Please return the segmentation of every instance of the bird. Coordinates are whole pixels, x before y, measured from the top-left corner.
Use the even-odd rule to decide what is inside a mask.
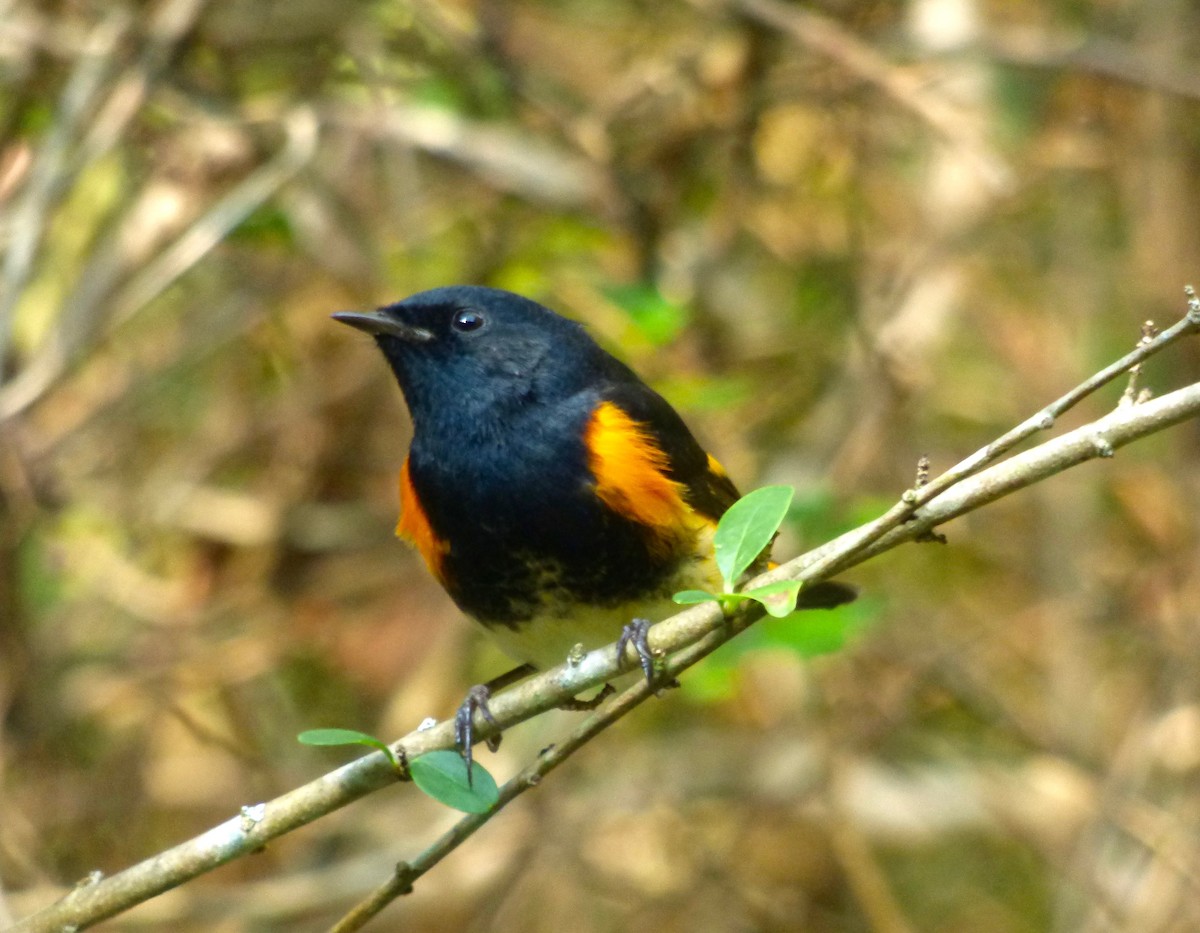
[[[582,325],[525,296],[486,286],[456,285],[431,289],[372,311],[338,311],[332,318],[372,336],[398,383],[412,420],[412,441],[399,472],[399,517],[395,533],[414,547],[430,572],[466,616],[481,626],[519,667],[471,689],[456,714],[456,739],[471,775],[474,713],[494,723],[486,704],[492,692],[529,674],[562,664],[578,646],[591,650],[618,641],[618,658],[632,642],[650,681],[656,676],[645,634],[649,625],[679,611],[672,594],[687,589],[719,590],[722,581],[714,557],[713,538],[718,520],[741,494],[720,463],[701,446],[675,409],[625,364],[600,346]],[[855,599],[855,587],[827,580],[801,590],[800,608],[832,608]]]

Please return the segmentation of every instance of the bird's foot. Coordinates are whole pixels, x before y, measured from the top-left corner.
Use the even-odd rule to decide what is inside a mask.
[[[648,632],[652,622],[643,618],[635,618],[632,622],[624,627],[616,646],[618,662],[623,665],[626,647],[632,645],[637,654],[640,665],[648,683],[657,691],[680,686],[676,679],[664,677],[661,668],[661,659],[655,655],[648,643]]]
[[[534,673],[535,669],[532,665],[523,664],[485,683],[472,686],[455,714],[455,737],[456,745],[466,764],[468,773],[468,785],[472,782],[471,768],[473,759],[472,752],[474,741],[474,715],[477,710],[484,721],[500,729],[488,706],[488,702],[494,692],[510,685]],[[485,741],[489,750],[495,751],[500,747],[501,735],[498,731]]]
[[[473,777],[472,772],[474,739],[474,717],[477,710],[483,720],[498,728],[498,724],[487,705],[492,695],[492,684],[472,685],[457,711],[455,717],[455,742],[467,767],[468,785],[471,786]],[[501,735],[498,731],[486,739],[486,745],[491,751],[495,751],[500,747]]]

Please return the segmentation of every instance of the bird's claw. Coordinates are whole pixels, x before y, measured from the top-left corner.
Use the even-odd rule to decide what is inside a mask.
[[[468,778],[468,786],[472,785],[473,775],[474,715],[476,711],[490,724],[499,727],[488,706],[492,691],[487,684],[478,684],[469,689],[455,716],[455,742],[466,765]],[[490,751],[496,751],[500,747],[501,736],[499,732],[486,738],[486,744]]]
[[[624,665],[625,651],[626,647],[632,645],[636,652],[642,670],[646,678],[647,683],[658,690],[678,686],[678,682],[674,678],[664,679],[659,668],[660,660],[651,649],[648,642],[648,632],[652,622],[643,618],[636,618],[624,627],[616,646],[618,664]]]

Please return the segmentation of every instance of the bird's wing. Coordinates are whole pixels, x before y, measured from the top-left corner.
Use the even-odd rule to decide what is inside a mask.
[[[658,469],[667,480],[681,487],[682,498],[691,509],[715,523],[741,495],[718,461],[701,446],[678,414],[666,400],[644,384],[639,382],[617,384],[605,393],[604,400],[624,413],[659,454]]]

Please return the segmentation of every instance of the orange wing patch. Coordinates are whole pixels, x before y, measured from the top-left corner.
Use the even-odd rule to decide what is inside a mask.
[[[589,466],[594,477],[596,495],[613,511],[650,529],[654,537],[654,550],[666,551],[695,532],[698,525],[695,515],[684,499],[682,485],[667,477],[668,458],[645,428],[612,402],[603,402],[595,410],[586,428],[585,441],[589,454]]]
[[[399,476],[400,517],[395,530],[397,536],[413,545],[423,559],[428,569],[440,582],[445,583],[443,561],[450,549],[449,543],[439,538],[431,526],[412,484],[408,460],[406,457]]]

